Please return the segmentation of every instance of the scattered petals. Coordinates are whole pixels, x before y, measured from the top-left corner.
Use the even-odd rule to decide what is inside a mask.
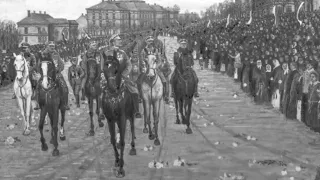
[[[285,169],[281,171],[281,175],[284,176],[286,176],[288,174],[286,169]]]
[[[233,147],[238,147],[239,145],[239,143],[235,142],[232,143]]]

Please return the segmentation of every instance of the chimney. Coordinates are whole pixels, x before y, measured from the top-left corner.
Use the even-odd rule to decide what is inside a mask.
[[[39,14],[42,14],[42,11],[39,11]]]
[[[46,14],[46,11],[44,11],[44,14]]]
[[[27,14],[29,18],[31,15],[30,10],[27,10]]]
[[[36,13],[36,11],[33,11],[33,13]]]

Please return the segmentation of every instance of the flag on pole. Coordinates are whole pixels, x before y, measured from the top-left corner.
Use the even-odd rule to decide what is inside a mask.
[[[297,13],[297,19],[300,25],[303,23],[301,22],[303,21],[299,20],[299,14],[300,10],[302,7],[304,3],[305,2],[302,2],[299,7]]]
[[[250,11],[250,17],[249,21],[245,24],[250,25],[252,21],[252,11]]]
[[[274,25],[277,26],[278,26],[279,20],[279,16],[276,10],[276,6],[274,6],[273,9],[273,13],[275,17],[275,21]]]
[[[227,20],[226,27],[229,25],[230,19],[230,14],[228,14]]]

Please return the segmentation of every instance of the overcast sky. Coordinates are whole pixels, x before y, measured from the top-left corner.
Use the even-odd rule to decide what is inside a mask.
[[[16,22],[26,17],[28,9],[37,12],[41,11],[45,11],[49,14],[55,18],[77,19],[82,13],[86,13],[85,8],[87,8],[101,2],[101,0],[0,0],[0,19],[5,19],[12,20]],[[182,13],[187,9],[191,12],[198,12],[198,13],[202,10],[204,10],[211,5],[216,2],[221,2],[224,0],[145,0],[147,3],[152,4],[156,3],[165,7],[169,6],[173,6],[175,4],[179,4]]]

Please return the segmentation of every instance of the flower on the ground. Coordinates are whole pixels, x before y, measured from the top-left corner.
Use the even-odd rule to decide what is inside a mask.
[[[181,157],[177,157],[179,158],[175,160],[173,164],[175,166],[184,166],[186,163],[184,159],[181,159]]]
[[[281,171],[281,175],[284,176],[288,174],[286,169],[284,169]]]
[[[7,145],[11,145],[14,144],[15,141],[13,137],[9,136],[10,137],[7,137],[5,144]]]
[[[234,142],[232,143],[233,147],[238,147],[239,144],[236,142]]]

